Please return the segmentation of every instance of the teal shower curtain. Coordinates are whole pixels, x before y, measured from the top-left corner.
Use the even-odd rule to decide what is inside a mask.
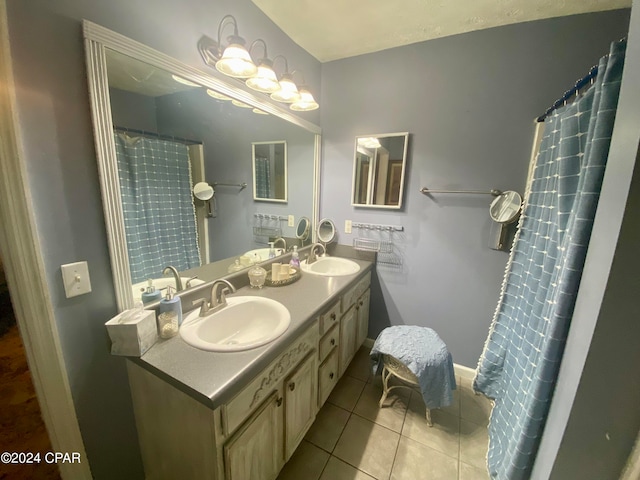
[[[503,480],[523,480],[529,477],[552,396],[575,303],[605,168],[616,111],[626,42],[613,43],[609,56],[601,59],[594,85],[571,104],[557,110],[545,120],[545,132],[536,161],[532,181],[510,257],[497,309],[474,381],[474,388],[495,400],[489,426],[488,470],[491,477]]]
[[[184,144],[165,140],[142,137],[131,137],[123,133],[114,133],[127,244],[132,281],[136,283],[152,278],[161,277],[163,268],[168,265],[176,267],[178,271],[200,266],[200,262],[188,147]]]

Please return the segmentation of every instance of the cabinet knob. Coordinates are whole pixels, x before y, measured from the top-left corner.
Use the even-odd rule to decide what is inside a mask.
[[[335,346],[336,342],[334,338],[332,338],[330,342],[331,345],[334,346]]]
[[[360,308],[360,306],[358,305],[356,305],[355,310],[359,310]]]
[[[336,314],[334,313],[333,312],[330,316],[330,317],[332,320],[336,320]]]
[[[291,382],[289,385],[289,390],[292,391],[295,389],[295,382]]]
[[[279,408],[281,406],[283,401],[283,397],[281,397],[276,399],[276,404]]]
[[[332,371],[329,375],[329,378],[332,379],[334,378],[334,374]]]
[[[361,306],[363,306],[363,301],[360,301],[359,304]]]

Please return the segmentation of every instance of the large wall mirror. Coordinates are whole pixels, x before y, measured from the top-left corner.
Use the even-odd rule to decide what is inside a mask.
[[[397,209],[401,208],[404,188],[405,175],[407,164],[407,153],[409,133],[397,133],[357,136],[355,142],[352,195],[352,205],[358,207]]]
[[[288,185],[287,166],[287,141],[275,141],[271,142],[252,142],[253,193],[253,198],[258,201],[281,202],[287,202]]]
[[[212,265],[226,266],[245,253],[265,246],[269,238],[256,235],[256,226],[267,217],[280,237],[296,242],[296,228],[288,226],[287,219],[318,218],[316,195],[318,183],[320,128],[253,94],[86,20],[84,25],[91,104],[102,193],[116,294],[120,310],[131,307],[150,277],[157,288],[171,282],[173,266],[186,287],[211,279]],[[255,152],[273,159],[273,186],[265,197],[271,202],[255,202],[251,193],[255,188],[254,156]],[[212,186],[211,198],[205,201],[195,197],[193,188],[197,183]],[[187,284],[187,280],[195,275],[199,277]]]

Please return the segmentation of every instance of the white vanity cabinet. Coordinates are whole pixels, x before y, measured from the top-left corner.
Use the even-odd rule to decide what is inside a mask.
[[[358,281],[355,285],[344,294],[342,298],[342,316],[340,320],[340,345],[339,366],[340,376],[344,373],[355,354],[366,338],[368,330],[371,273],[367,273],[363,278]]]
[[[135,361],[127,361],[128,372],[140,445],[147,479],[190,478],[217,480],[275,480],[286,461],[290,458],[315,420],[318,410],[325,402],[367,334],[370,273],[367,273],[326,309],[265,368],[245,384],[239,392],[215,408],[179,388],[162,376],[152,372]]]

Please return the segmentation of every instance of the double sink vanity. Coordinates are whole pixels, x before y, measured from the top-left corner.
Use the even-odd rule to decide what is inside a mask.
[[[256,289],[245,286],[227,296],[227,305],[211,315],[201,317],[198,308],[186,314],[181,331],[200,322],[204,325],[198,348],[182,334],[156,344],[142,357],[128,359],[127,363],[140,445],[147,478],[205,478],[221,480],[273,480],[301,442],[319,410],[367,336],[372,262],[338,257],[321,257],[304,269],[300,280],[287,286]],[[249,348],[255,340],[280,328],[283,318],[289,321],[284,331],[259,347]],[[245,283],[246,271],[226,278],[236,284]],[[255,314],[263,316],[258,325],[250,319]],[[196,291],[201,292],[211,284],[205,284]]]

